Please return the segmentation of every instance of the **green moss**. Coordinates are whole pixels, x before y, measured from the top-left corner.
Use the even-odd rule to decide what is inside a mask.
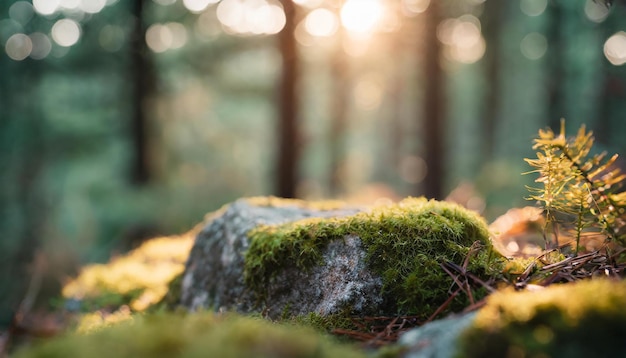
[[[422,314],[427,317],[449,297],[448,290],[453,280],[441,269],[440,264],[448,261],[461,264],[476,240],[484,246],[471,261],[469,269],[477,275],[500,271],[501,265],[490,267],[492,259],[501,257],[493,252],[487,227],[483,219],[475,213],[453,203],[430,201],[423,198],[408,198],[397,204],[379,207],[352,216],[329,219],[307,219],[276,226],[262,226],[249,233],[251,243],[245,259],[245,279],[247,284],[262,295],[267,282],[276,274],[287,267],[295,266],[305,270],[320,263],[322,249],[331,241],[350,234],[359,236],[367,252],[368,265],[383,278],[383,296],[388,300],[386,313],[397,312],[404,314]],[[458,299],[450,308],[459,308],[465,303]]]
[[[208,313],[196,313],[192,315],[172,314],[158,314],[146,315],[102,329],[90,334],[72,335],[54,339],[38,346],[15,353],[15,358],[50,357],[88,357],[92,358],[105,357],[255,357],[360,357],[365,356],[351,347],[339,344],[311,330],[293,326],[279,326],[263,320],[230,315],[219,316]]]
[[[626,343],[623,338],[626,327],[626,311],[623,306],[626,301],[626,283],[610,281],[606,279],[596,279],[571,284],[553,285],[541,291],[529,292],[518,292],[508,289],[489,296],[487,304],[478,314],[472,326],[463,334],[459,357],[503,357],[507,356],[532,357],[626,357]]]
[[[327,315],[324,316],[314,312],[308,313],[310,314],[292,317],[292,321],[296,324],[301,326],[310,327],[321,333],[332,333],[333,330],[338,328],[343,329],[354,330],[359,329],[349,317],[349,312]]]

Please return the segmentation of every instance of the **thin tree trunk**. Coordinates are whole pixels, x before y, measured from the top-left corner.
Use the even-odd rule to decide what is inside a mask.
[[[444,133],[445,125],[444,100],[444,77],[440,62],[441,45],[436,35],[441,16],[440,2],[432,1],[428,9],[422,16],[425,22],[423,33],[425,37],[424,49],[420,49],[421,54],[425,54],[423,72],[425,83],[424,112],[421,119],[424,129],[425,159],[427,166],[427,173],[423,183],[423,194],[428,198],[443,199],[443,182],[445,173],[444,164],[445,157],[444,147],[445,137]]]
[[[344,53],[342,43],[345,37],[345,29],[339,28],[338,45],[334,52],[332,60],[331,69],[333,80],[333,102],[330,133],[330,156],[329,189],[331,196],[336,196],[342,191],[341,178],[341,163],[344,157],[344,144],[347,121],[347,108],[349,92],[348,69],[346,58],[346,54]]]
[[[487,46],[485,56],[485,72],[486,80],[488,84],[485,102],[485,112],[483,124],[483,156],[484,160],[488,160],[492,159],[494,155],[495,139],[495,133],[499,107],[501,91],[500,80],[500,34],[502,26],[502,20],[504,15],[503,10],[503,1],[489,1],[485,3],[485,11],[483,25],[483,31],[487,37]]]
[[[276,165],[276,194],[281,197],[292,198],[296,196],[297,176],[297,168],[299,153],[298,111],[299,107],[297,92],[298,72],[298,64],[296,42],[294,35],[296,23],[296,8],[291,0],[283,0],[282,4],[286,15],[286,24],[282,31],[278,34],[279,48],[282,58],[282,74],[280,85],[278,128],[278,149]]]
[[[550,72],[548,87],[549,91],[549,114],[548,125],[557,131],[560,125],[560,119],[565,115],[564,110],[563,92],[562,87],[564,76],[563,65],[564,67],[565,56],[563,55],[564,39],[562,32],[562,25],[563,11],[558,1],[551,1],[549,4],[550,25],[547,33],[549,46],[548,53]]]
[[[131,138],[134,157],[133,158],[131,170],[131,180],[134,185],[141,185],[147,183],[150,178],[150,171],[148,145],[147,133],[148,121],[146,110],[147,101],[154,88],[155,80],[154,70],[149,55],[149,51],[144,39],[145,29],[143,22],[144,4],[144,0],[134,0],[132,9],[135,19],[133,34],[131,38],[132,64],[131,76],[133,83],[133,93],[134,107],[131,125]]]

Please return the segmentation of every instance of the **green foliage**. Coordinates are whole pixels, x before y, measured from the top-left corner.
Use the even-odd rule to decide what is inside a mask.
[[[308,219],[275,226],[262,226],[249,233],[251,242],[245,258],[245,282],[262,296],[267,283],[273,276],[285,268],[294,266],[304,270],[320,263],[322,249],[330,242],[348,235],[358,235],[367,253],[368,265],[383,278],[383,296],[388,303],[387,313],[418,314],[428,316],[450,296],[448,290],[453,280],[441,269],[440,264],[446,262],[462,263],[468,254],[473,243],[477,240],[483,247],[470,262],[468,269],[481,276],[499,270],[499,265],[495,265],[497,254],[493,253],[486,224],[479,215],[455,204],[419,198],[408,198],[395,205],[377,207],[369,211],[346,217],[329,219]],[[462,299],[456,299],[450,308],[455,309],[463,307]]]
[[[357,357],[365,356],[348,345],[341,345],[312,330],[291,325],[279,326],[258,318],[246,318],[234,315],[217,315],[209,313],[198,312],[190,315],[166,313],[162,313],[137,316],[129,320],[86,334],[74,334],[49,341],[30,349],[25,349],[16,353],[15,358],[52,357],[172,357]]]
[[[535,292],[527,291],[517,292],[512,289],[505,290],[495,293],[488,298],[486,306],[479,311],[473,324],[462,335],[459,357],[575,357],[626,357],[626,346],[623,339],[623,333],[626,329],[626,311],[622,308],[626,299],[626,283],[605,279],[579,281],[575,284],[553,285],[543,290]]]
[[[626,175],[622,174],[619,168],[614,167],[617,154],[606,160],[606,153],[592,154],[593,135],[582,126],[574,138],[565,137],[565,122],[561,121],[561,132],[557,135],[550,129],[539,131],[539,137],[535,139],[533,149],[537,150],[537,159],[524,159],[534,170],[528,173],[538,173],[539,177],[535,180],[542,187],[529,187],[530,195],[529,200],[536,200],[543,205],[546,215],[546,230],[550,224],[560,224],[573,231],[576,242],[577,253],[581,237],[585,231],[599,231],[609,239],[624,244],[626,239],[621,229],[625,224],[620,218],[626,211],[626,192],[620,190]],[[567,219],[558,219],[564,214]]]

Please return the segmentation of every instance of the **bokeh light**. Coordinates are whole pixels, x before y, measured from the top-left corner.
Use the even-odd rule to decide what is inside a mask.
[[[626,32],[620,31],[608,38],[604,45],[604,54],[608,61],[612,64],[618,66],[623,65],[626,61]]]
[[[250,34],[254,35],[273,34],[280,32],[286,23],[286,18],[281,4],[276,0],[222,0],[217,7],[217,17],[220,22],[228,32],[235,34]]]
[[[585,16],[590,20],[596,23],[600,23],[604,21],[608,17],[609,13],[609,8],[598,1],[591,0],[587,0],[584,8]]]
[[[61,0],[33,0],[33,6],[36,12],[40,14],[45,16],[54,14],[57,10],[61,2]]]
[[[172,35],[172,41],[169,49],[177,49],[182,48],[186,44],[188,39],[186,27],[182,24],[177,22],[170,22],[166,24],[166,26]]]
[[[152,24],[147,30],[146,33],[146,42],[148,46],[153,52],[160,53],[166,51],[171,46],[172,40],[172,35],[168,28],[162,24]]]
[[[53,40],[59,45],[63,47],[69,47],[77,43],[80,38],[81,32],[79,24],[75,21],[70,19],[61,19],[56,22],[53,26],[51,32]]]
[[[546,9],[548,4],[547,0],[520,0],[520,8],[523,13],[529,16],[538,16],[544,13]]]
[[[118,0],[33,0],[33,6],[35,11],[40,14],[46,16],[52,15],[58,12],[62,12],[72,14],[74,18],[86,14],[96,14],[103,10],[108,5],[114,4]]]
[[[427,165],[424,159],[418,156],[409,155],[402,158],[399,165],[398,172],[401,179],[407,183],[414,184],[420,183],[426,177],[427,171]]]
[[[336,33],[338,26],[338,20],[336,15],[331,11],[327,9],[323,8],[318,8],[309,13],[305,19],[305,27],[308,33],[314,36],[321,37],[327,37],[331,36]]]
[[[306,28],[306,21],[300,21],[297,25],[294,34],[294,36],[299,44],[307,47],[319,44],[329,43],[329,41],[316,41],[320,38],[315,37],[308,32]]]
[[[46,58],[49,54],[52,48],[52,43],[47,35],[39,32],[29,35],[32,45],[32,50],[30,56],[32,59],[39,60]]]
[[[547,39],[544,35],[534,32],[525,36],[522,40],[520,44],[520,49],[523,55],[527,58],[531,60],[537,60],[543,57],[547,51],[548,47]]]
[[[171,22],[166,24],[154,24],[149,27],[146,32],[146,42],[149,48],[154,52],[161,53],[171,49],[177,49],[183,47],[187,41],[187,33],[186,28],[182,24],[175,22]]]
[[[356,84],[354,91],[354,96],[357,107],[366,110],[373,110],[379,108],[382,101],[383,90],[382,81],[375,75],[363,76]]]
[[[401,3],[402,9],[404,14],[408,16],[413,16],[417,14],[423,13],[427,9],[430,4],[430,0],[402,0],[402,5]]]
[[[5,50],[8,56],[12,59],[17,61],[21,61],[27,58],[31,54],[32,48],[32,42],[30,38],[26,35],[22,33],[18,33],[11,36],[7,41],[5,46]]]
[[[183,5],[190,11],[194,13],[199,13],[205,10],[208,6],[212,4],[216,4],[220,0],[183,0]]]
[[[380,0],[347,0],[341,9],[340,15],[343,26],[349,31],[359,33],[368,33],[373,31],[383,18],[384,8]]]
[[[34,9],[31,3],[24,1],[17,1],[10,7],[8,13],[10,18],[18,22],[22,25],[26,25],[32,18],[34,14]]]
[[[458,62],[468,64],[475,63],[483,57],[486,49],[486,43],[481,31],[481,27],[479,19],[472,15],[464,15],[455,19],[447,19],[441,22],[437,29],[437,37],[444,45],[444,55],[447,59]]]

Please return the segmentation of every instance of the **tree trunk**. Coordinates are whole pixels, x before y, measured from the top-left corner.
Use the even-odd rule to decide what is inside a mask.
[[[333,102],[330,133],[330,156],[329,189],[331,196],[336,196],[342,191],[341,178],[341,164],[344,157],[344,146],[345,134],[347,123],[347,105],[349,102],[349,89],[348,68],[346,56],[343,50],[343,41],[345,38],[345,29],[339,28],[338,44],[333,54],[331,69],[333,80]]]
[[[436,35],[441,16],[441,10],[439,1],[432,1],[427,11],[423,14],[424,24],[423,36],[425,36],[424,47],[419,50],[425,56],[423,66],[423,76],[425,80],[425,87],[424,108],[422,118],[425,149],[425,161],[427,165],[427,173],[423,185],[423,195],[429,198],[443,199],[444,161],[446,157],[444,151],[445,137],[444,133],[445,125],[444,100],[444,77],[440,62],[441,45]]]
[[[154,69],[151,61],[149,52],[144,37],[146,29],[143,22],[144,4],[144,0],[134,0],[132,7],[132,12],[135,18],[133,33],[131,37],[131,50],[132,52],[131,75],[133,90],[132,94],[134,103],[131,126],[131,137],[133,152],[133,156],[131,170],[131,182],[136,185],[141,185],[148,182],[151,175],[149,161],[148,141],[147,136],[148,120],[146,110],[148,99],[154,89],[155,81]]]
[[[297,91],[298,73],[298,64],[296,42],[294,35],[296,23],[296,9],[294,3],[290,0],[283,0],[282,2],[286,17],[286,24],[282,31],[278,34],[279,48],[282,58],[282,74],[280,82],[278,105],[279,109],[278,118],[278,149],[276,165],[276,195],[287,198],[292,198],[296,196],[297,176],[297,168],[299,153],[298,111],[299,107]]]
[[[548,33],[547,32],[549,46],[547,55],[549,60],[550,73],[548,86],[549,96],[548,124],[553,130],[557,130],[560,126],[560,119],[565,115],[564,110],[565,110],[562,87],[564,76],[564,71],[563,69],[566,59],[563,54],[564,50],[562,27],[563,11],[558,1],[550,1],[548,7],[550,19]]]
[[[487,38],[487,44],[485,56],[485,74],[487,85],[487,92],[485,100],[485,110],[483,124],[483,159],[487,161],[493,159],[494,154],[496,123],[497,123],[501,92],[500,79],[500,63],[501,59],[500,54],[500,34],[504,15],[503,10],[503,1],[490,1],[485,3],[485,9],[483,23],[483,32]]]

